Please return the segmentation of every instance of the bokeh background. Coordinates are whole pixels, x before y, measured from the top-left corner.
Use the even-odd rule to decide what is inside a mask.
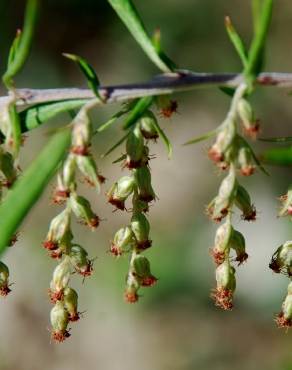
[[[273,274],[267,267],[271,255],[277,246],[291,237],[292,227],[288,220],[277,218],[278,196],[284,193],[292,178],[290,168],[270,168],[270,178],[258,172],[253,178],[243,180],[256,204],[259,216],[257,222],[245,224],[235,214],[235,226],[245,234],[250,260],[238,269],[235,308],[232,312],[222,312],[214,307],[208,293],[214,285],[214,267],[208,252],[212,244],[216,227],[204,216],[204,207],[215,194],[220,182],[220,176],[206,157],[207,143],[186,147],[181,145],[186,140],[215,127],[224,119],[230,100],[215,87],[177,95],[179,113],[169,120],[160,120],[174,145],[174,157],[169,161],[162,143],[152,145],[151,150],[156,157],[151,163],[154,186],[159,199],[151,208],[150,217],[153,248],[147,252],[154,274],[159,277],[159,283],[153,288],[145,291],[138,305],[128,305],[123,302],[124,281],[128,262],[126,257],[115,261],[106,251],[116,229],[128,222],[129,214],[113,213],[104,196],[97,196],[82,185],[82,193],[89,197],[103,222],[94,234],[77,224],[73,225],[76,239],[87,248],[91,256],[97,256],[94,275],[82,285],[77,277],[71,284],[78,289],[83,320],[73,326],[71,339],[61,345],[49,344],[49,304],[46,293],[55,263],[49,259],[41,246],[50,220],[59,210],[50,204],[51,184],[22,226],[19,242],[4,255],[3,260],[10,266],[14,293],[0,302],[0,370],[63,370],[99,369],[108,370],[191,370],[195,369],[218,370],[292,370],[291,334],[277,329],[272,319],[279,310],[288,284],[287,278]],[[114,84],[146,80],[157,73],[105,0],[43,0],[43,8],[31,56],[25,68],[17,79],[17,86],[43,88],[85,85],[77,67],[61,56],[61,52],[72,52],[86,57],[95,68],[103,84]],[[235,0],[214,1],[210,0],[136,0],[136,4],[150,32],[159,26],[162,32],[164,48],[180,67],[202,72],[227,72],[240,71],[240,63],[225,33],[223,19],[229,14],[246,41],[250,41],[252,25],[249,1]],[[288,91],[271,88],[258,88],[252,99],[263,128],[263,136],[291,134],[292,106]],[[290,0],[278,0],[275,4],[274,15],[267,47],[266,70],[291,71],[292,50],[291,43],[292,8]],[[0,0],[0,67],[3,74],[8,49],[17,28],[22,26],[24,1]],[[64,116],[30,133],[22,152],[22,167],[26,167],[46,142],[48,129],[68,123],[68,117]],[[108,158],[99,161],[100,167],[107,180],[103,193],[123,172],[119,165],[111,164],[124,150],[120,148]],[[97,158],[123,134],[118,123],[114,128],[94,139],[94,150]],[[119,106],[111,106],[95,112],[92,118],[96,124],[104,122]],[[259,152],[267,146],[256,145]]]

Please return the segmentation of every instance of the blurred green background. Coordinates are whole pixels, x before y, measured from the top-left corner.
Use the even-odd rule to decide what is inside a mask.
[[[55,263],[49,259],[41,246],[50,220],[59,210],[50,204],[51,184],[22,227],[19,242],[5,254],[4,260],[10,267],[14,293],[0,303],[0,370],[60,370],[64,369],[141,370],[191,370],[195,369],[218,370],[292,370],[291,334],[277,329],[273,321],[274,314],[279,311],[286,292],[287,278],[274,275],[267,267],[271,255],[278,245],[291,237],[292,227],[288,220],[277,219],[278,196],[284,193],[292,178],[290,168],[269,168],[271,177],[258,173],[252,178],[243,181],[249,190],[257,207],[259,216],[256,223],[243,224],[238,214],[234,218],[236,227],[244,233],[250,258],[248,263],[238,269],[235,308],[232,312],[222,312],[214,307],[208,293],[214,285],[214,267],[208,252],[212,245],[216,228],[204,215],[204,207],[214,195],[220,181],[219,175],[206,157],[207,143],[186,147],[181,145],[186,140],[215,127],[224,119],[230,100],[215,87],[177,95],[179,113],[169,120],[160,120],[174,144],[174,157],[169,161],[161,143],[152,146],[151,151],[157,158],[151,162],[154,186],[159,199],[151,208],[150,217],[153,248],[147,252],[154,274],[159,277],[159,283],[152,289],[145,289],[138,305],[128,305],[123,302],[124,281],[128,262],[126,257],[115,261],[107,252],[114,232],[128,222],[129,214],[114,213],[103,195],[98,197],[82,185],[82,193],[89,197],[103,222],[95,234],[74,223],[75,237],[96,259],[94,276],[81,284],[78,278],[73,278],[72,285],[78,289],[83,320],[73,326],[71,339],[61,345],[49,344],[49,304],[46,292]],[[76,53],[87,58],[95,68],[103,84],[115,84],[147,80],[157,72],[104,0],[43,0],[42,13],[30,59],[17,81],[17,87],[47,88],[85,85],[77,67],[61,56],[62,52]],[[249,1],[235,0],[216,1],[208,0],[136,0],[136,4],[150,32],[159,26],[162,32],[164,48],[180,67],[202,72],[227,72],[240,71],[240,64],[224,30],[224,16],[229,14],[246,41],[250,39],[252,26]],[[273,20],[267,48],[266,71],[291,71],[292,49],[292,6],[290,0],[278,0],[275,4]],[[287,91],[270,88],[259,88],[252,98],[258,117],[262,120],[263,136],[291,134],[292,104]],[[4,71],[7,52],[16,30],[22,23],[24,0],[0,0],[0,70]],[[46,142],[48,128],[68,123],[68,117],[64,116],[30,133],[22,152],[22,167],[26,167]],[[124,151],[120,148],[107,159],[98,161],[102,172],[108,178],[103,192],[123,173],[119,165],[110,164]],[[94,139],[94,150],[97,158],[122,134],[118,123],[114,128]],[[102,123],[118,106],[97,110],[93,116],[96,123]],[[257,145],[258,151],[266,147]]]

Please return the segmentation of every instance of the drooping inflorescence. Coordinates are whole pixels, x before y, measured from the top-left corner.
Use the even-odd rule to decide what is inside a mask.
[[[217,223],[225,219],[225,223],[218,227],[215,238],[214,246],[210,251],[216,265],[216,279],[217,285],[211,295],[214,300],[216,305],[226,310],[233,309],[233,296],[236,286],[236,279],[235,275],[236,271],[234,264],[238,262],[238,266],[247,260],[248,254],[246,253],[244,236],[232,227],[232,216],[235,207],[239,209],[241,213],[241,218],[246,221],[254,221],[256,218],[256,211],[249,194],[245,188],[239,182],[237,172],[244,176],[249,176],[253,174],[256,167],[255,158],[251,148],[244,138],[238,132],[238,125],[241,121],[244,128],[244,132],[250,136],[251,131],[253,138],[258,129],[258,122],[255,118],[251,107],[245,96],[247,89],[247,85],[243,84],[238,87],[233,96],[230,109],[225,120],[219,127],[215,142],[210,148],[208,153],[211,160],[223,171],[228,171],[219,188],[217,196],[211,201],[207,207],[207,213],[210,218]]]
[[[50,226],[46,239],[42,245],[48,250],[50,257],[58,261],[50,285],[49,293],[50,299],[54,306],[51,311],[52,338],[56,341],[61,342],[71,335],[67,329],[69,322],[73,322],[79,320],[78,303],[78,296],[76,291],[69,286],[71,276],[74,271],[84,278],[90,276],[93,268],[91,259],[89,259],[87,251],[81,246],[73,241],[74,236],[71,225],[71,218],[73,214],[78,221],[93,230],[99,226],[100,220],[98,216],[92,210],[90,202],[85,198],[77,193],[76,173],[78,169],[85,178],[87,183],[94,187],[99,194],[101,183],[105,180],[99,173],[94,159],[90,150],[92,134],[92,125],[90,121],[85,107],[83,107],[73,120],[72,125],[72,142],[70,150],[57,177],[57,185],[54,191],[53,198],[53,202],[58,205],[65,205],[64,210],[52,220]]]
[[[158,137],[156,116],[149,110],[143,114],[129,133],[126,143],[126,154],[123,156],[124,160],[124,166],[130,170],[130,175],[121,177],[118,181],[114,183],[107,193],[108,201],[118,209],[122,210],[126,210],[126,202],[131,196],[132,200],[132,207],[129,209],[132,215],[129,224],[123,227],[117,231],[111,243],[110,250],[113,256],[118,257],[125,254],[130,254],[129,270],[126,279],[126,286],[124,295],[126,302],[133,303],[139,300],[138,290],[142,287],[151,287],[157,282],[157,278],[152,275],[149,260],[142,253],[153,245],[150,236],[150,225],[146,215],[149,210],[149,204],[157,198],[152,187],[149,163],[150,157],[149,153],[148,140],[154,140],[155,141]]]

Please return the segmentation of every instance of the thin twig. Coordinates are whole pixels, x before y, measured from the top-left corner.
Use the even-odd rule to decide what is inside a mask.
[[[175,73],[168,73],[156,76],[148,82],[113,86],[101,87],[99,90],[100,95],[109,103],[121,101],[126,101],[130,99],[154,95],[171,94],[177,92],[191,90],[205,86],[215,86],[238,87],[244,80],[242,74],[236,74],[228,73],[224,74],[204,73],[195,73],[188,71],[179,71]],[[19,99],[16,103],[20,108],[42,103],[47,103],[56,101],[76,99],[91,99],[95,97],[92,91],[88,89],[76,88],[62,88],[60,89],[17,89],[16,93]],[[292,73],[262,73],[257,77],[256,84],[263,86],[274,86],[282,88],[292,88]],[[9,96],[0,97],[0,108],[8,102]]]

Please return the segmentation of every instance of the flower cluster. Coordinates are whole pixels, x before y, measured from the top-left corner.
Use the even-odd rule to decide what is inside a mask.
[[[232,309],[233,305],[233,294],[236,287],[235,268],[232,264],[233,261],[239,265],[246,261],[248,257],[245,247],[245,240],[243,235],[232,227],[231,220],[234,206],[241,210],[241,219],[248,221],[254,221],[256,218],[256,211],[248,192],[239,182],[237,176],[237,172],[244,176],[249,176],[253,174],[256,167],[255,158],[251,148],[244,138],[237,131],[237,127],[238,121],[241,121],[244,129],[244,133],[254,138],[259,130],[259,125],[258,121],[254,119],[254,115],[250,105],[244,96],[246,91],[246,86],[243,84],[237,88],[233,97],[230,110],[223,124],[219,127],[217,136],[215,142],[211,147],[208,152],[210,159],[214,161],[221,170],[228,171],[228,173],[221,183],[217,196],[211,201],[207,207],[207,213],[210,218],[217,223],[226,218],[226,222],[217,228],[214,246],[211,251],[216,267],[216,279],[217,285],[210,296],[214,299],[216,305],[226,310]],[[231,252],[236,255],[232,257]]]
[[[73,121],[72,138],[72,143],[70,152],[64,162],[62,169],[58,175],[57,186],[54,191],[53,202],[59,205],[65,205],[64,210],[51,221],[47,236],[43,244],[44,248],[48,250],[50,257],[59,261],[54,271],[49,291],[50,300],[54,305],[51,312],[52,338],[56,341],[61,342],[71,335],[67,329],[69,322],[77,321],[79,317],[77,304],[78,300],[77,292],[69,286],[71,274],[75,272],[79,274],[84,278],[91,275],[92,271],[92,260],[89,259],[87,251],[81,246],[73,242],[73,235],[71,225],[71,217],[73,213],[79,222],[87,226],[92,230],[96,229],[100,222],[100,218],[94,213],[88,200],[77,193],[76,173],[78,169],[84,176],[87,183],[96,188],[99,193],[100,186],[104,179],[99,173],[95,162],[90,152],[90,143],[92,135],[92,127],[86,109],[82,108]]]
[[[276,273],[281,273],[287,276],[290,280],[288,288],[287,294],[282,305],[282,309],[276,317],[276,324],[280,327],[288,328],[292,326],[292,284],[291,280],[292,276],[292,241],[286,241],[285,243],[278,247],[274,254],[272,256],[269,266],[272,271]],[[279,216],[291,216],[292,202],[292,189],[290,188],[287,193],[287,194],[281,197],[282,206],[279,213]]]
[[[126,150],[124,166],[128,168],[132,173],[128,176],[124,176],[114,183],[107,193],[108,201],[110,203],[120,210],[125,210],[127,200],[132,196],[132,216],[129,225],[123,227],[116,232],[110,247],[110,252],[115,256],[119,256],[129,253],[131,254],[129,270],[126,279],[125,300],[130,303],[136,302],[139,298],[138,291],[140,287],[149,287],[154,285],[157,280],[152,274],[150,268],[150,264],[147,258],[140,253],[151,247],[152,243],[149,236],[150,230],[150,224],[145,214],[149,211],[149,203],[155,200],[156,196],[151,183],[151,175],[148,163],[150,159],[149,153],[149,149],[147,144],[149,140],[156,140],[158,135],[155,115],[150,111],[146,111],[136,124],[127,137],[126,146]]]

